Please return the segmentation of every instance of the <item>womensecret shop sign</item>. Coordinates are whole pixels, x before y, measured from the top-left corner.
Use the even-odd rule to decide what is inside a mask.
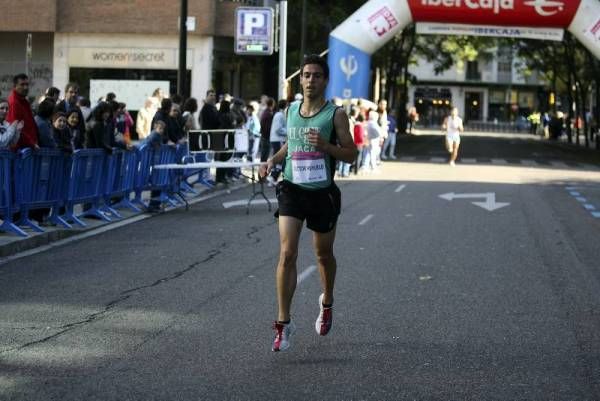
[[[142,49],[120,48],[71,48],[69,51],[69,65],[75,67],[85,67],[126,68],[167,69],[178,69],[178,49],[154,49],[146,48]],[[187,50],[187,68],[192,68],[192,50]]]

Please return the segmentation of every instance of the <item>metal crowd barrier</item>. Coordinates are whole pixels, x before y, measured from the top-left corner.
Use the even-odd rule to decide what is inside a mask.
[[[20,206],[21,217],[17,224],[21,226],[27,226],[38,232],[45,231],[28,218],[29,211],[42,208],[53,208],[47,220],[56,225],[60,225],[67,228],[72,228],[69,224],[59,216],[59,211],[64,201],[65,185],[70,159],[64,152],[58,149],[40,149],[34,152],[30,149],[23,149],[19,153],[15,166],[15,190],[17,202]]]
[[[183,161],[182,156],[188,153],[186,144],[178,147],[163,145],[156,150],[144,143],[139,149],[127,150],[113,149],[111,156],[101,149],[83,149],[75,151],[70,157],[58,149],[23,150],[17,153],[6,150],[0,151],[0,231],[10,232],[25,237],[29,235],[18,226],[27,226],[37,232],[45,231],[28,217],[30,209],[51,208],[48,221],[56,225],[71,228],[70,223],[85,227],[82,217],[94,217],[110,222],[112,217],[122,217],[116,209],[125,207],[137,212],[141,209],[135,205],[146,207],[141,197],[143,191],[160,192],[160,201],[175,206],[181,204],[174,195],[179,195],[185,203],[181,191],[195,191],[186,181],[191,176],[202,172],[196,169],[182,170],[167,170],[153,169],[154,164],[169,164]],[[83,205],[83,212],[77,215],[74,208],[78,205]],[[16,223],[12,215],[20,211],[20,217]],[[131,199],[132,191],[136,195]]]
[[[29,236],[13,222],[13,215],[17,210],[16,199],[14,195],[14,165],[16,156],[13,152],[6,150],[0,150],[0,219],[2,219],[2,224],[0,224],[0,231],[10,232],[25,237]]]

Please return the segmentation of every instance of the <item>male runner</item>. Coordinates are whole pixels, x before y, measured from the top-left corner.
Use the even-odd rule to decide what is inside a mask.
[[[290,347],[289,338],[296,328],[290,318],[290,308],[297,281],[297,270],[296,263],[300,234],[304,220],[314,233],[313,240],[323,291],[319,298],[319,313],[315,327],[318,335],[326,335],[332,327],[333,290],[336,271],[336,262],[333,251],[337,219],[341,209],[341,193],[333,181],[336,159],[350,163],[355,159],[357,150],[349,130],[349,119],[344,111],[325,99],[324,94],[329,79],[329,68],[325,59],[313,54],[304,59],[301,69],[301,82],[305,100],[290,104],[287,113],[287,143],[261,167],[260,174],[264,177],[278,164],[285,162],[282,181],[277,185],[278,209],[280,240],[280,254],[276,275],[278,306],[278,317],[273,326],[275,333],[272,351],[283,351]]]

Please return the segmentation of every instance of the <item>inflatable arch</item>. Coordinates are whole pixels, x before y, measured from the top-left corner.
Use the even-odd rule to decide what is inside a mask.
[[[370,56],[411,22],[425,22],[496,26],[567,29],[598,58],[600,58],[600,0],[369,0],[330,34],[328,60],[331,71],[327,94],[328,98],[336,97],[347,98],[368,97],[370,76]]]

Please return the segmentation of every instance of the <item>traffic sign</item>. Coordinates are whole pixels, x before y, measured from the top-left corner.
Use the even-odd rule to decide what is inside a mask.
[[[235,43],[235,53],[242,55],[271,55],[273,52],[273,9],[268,7],[237,7],[236,12]]]

